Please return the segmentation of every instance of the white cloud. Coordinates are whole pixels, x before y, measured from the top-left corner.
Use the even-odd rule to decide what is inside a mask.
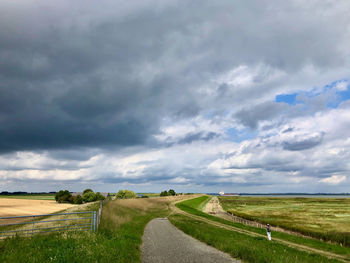
[[[340,81],[339,83],[338,81],[334,87],[334,89],[341,91],[343,91],[347,90],[348,82],[346,81]]]
[[[346,180],[346,176],[342,175],[331,175],[333,176],[329,177],[319,180],[319,182],[325,183],[327,184],[336,185],[340,183],[345,181]]]

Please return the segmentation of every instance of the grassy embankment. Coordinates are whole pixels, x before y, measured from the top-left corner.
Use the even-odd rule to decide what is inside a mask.
[[[63,234],[42,235],[26,238],[16,238],[10,239],[0,242],[0,262],[122,262],[130,263],[141,261],[141,255],[140,246],[142,242],[142,237],[145,226],[153,218],[167,216],[170,212],[169,203],[174,198],[167,197],[163,198],[148,198],[110,201],[104,205],[99,232],[94,233],[88,232],[70,232]]]
[[[202,203],[208,201],[208,197],[205,196],[190,200],[175,205],[184,211],[210,220],[208,223],[201,220],[197,220],[180,214],[170,216],[171,222],[186,233],[221,250],[230,254],[234,257],[242,259],[247,262],[340,262],[335,259],[329,259],[316,253],[310,253],[290,247],[283,243],[274,241],[270,242],[264,237],[260,236],[266,234],[264,229],[256,228],[225,220],[202,212],[198,210]],[[296,244],[329,252],[343,256],[350,260],[350,249],[333,244],[330,244],[316,240],[299,237],[283,233],[278,233],[274,232],[273,237]],[[246,234],[233,231],[209,224],[210,221],[216,222],[252,233],[258,234],[258,236],[253,236]]]
[[[7,198],[20,199],[24,199],[41,200],[55,200],[55,194],[20,194],[18,195],[0,195],[0,198]]]
[[[235,215],[248,219],[270,224],[294,231],[313,237],[339,243],[346,246],[350,247],[350,198],[294,198],[260,197],[219,197],[220,202],[225,211],[229,211]]]

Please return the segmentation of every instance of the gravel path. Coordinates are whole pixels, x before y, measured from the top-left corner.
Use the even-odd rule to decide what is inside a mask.
[[[241,261],[233,259],[228,255],[193,238],[185,234],[172,225],[166,218],[157,218],[149,222],[145,229],[142,247],[142,263],[184,263],[186,262],[197,263],[236,263]]]
[[[213,214],[226,214],[226,213],[221,206],[219,200],[216,196],[215,196],[211,198],[211,199],[206,205],[204,209],[205,214],[206,213]]]

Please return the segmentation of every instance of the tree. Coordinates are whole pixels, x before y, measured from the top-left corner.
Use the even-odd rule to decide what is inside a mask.
[[[55,196],[55,198],[56,202],[61,203],[65,203],[70,202],[70,200],[72,197],[71,193],[67,190],[60,190]]]
[[[135,198],[136,196],[135,192],[128,190],[119,190],[116,196],[117,199],[122,199]]]
[[[81,195],[77,195],[74,201],[75,204],[82,204],[83,203],[83,199]]]
[[[91,189],[86,189],[83,191],[83,196],[85,193],[92,192],[94,191]]]
[[[171,188],[168,192],[168,195],[175,196],[176,194],[176,192],[172,189]]]
[[[97,201],[97,197],[95,193],[91,191],[88,191],[90,192],[85,192],[87,193],[83,194],[82,198],[84,202],[92,202]]]
[[[97,200],[105,200],[105,196],[104,196],[99,192],[97,192],[96,195]]]
[[[165,190],[164,192],[163,190],[160,194],[160,196],[168,196],[168,192]]]

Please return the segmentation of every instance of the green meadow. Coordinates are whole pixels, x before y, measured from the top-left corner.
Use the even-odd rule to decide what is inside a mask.
[[[290,198],[268,197],[250,197],[240,196],[238,197],[219,197],[220,202],[224,210],[228,211],[237,216],[248,219],[277,226],[313,237],[339,243],[346,246],[350,246],[350,198]]]
[[[322,241],[279,232],[273,232],[273,240],[269,242],[266,238],[266,230],[230,221],[211,215],[201,212],[201,208],[208,200],[208,196],[201,197],[189,200],[176,204],[177,207],[189,214],[197,216],[193,219],[185,214],[172,214],[169,218],[173,224],[186,233],[237,258],[241,259],[245,262],[333,262],[350,261],[350,249],[346,247]]]

